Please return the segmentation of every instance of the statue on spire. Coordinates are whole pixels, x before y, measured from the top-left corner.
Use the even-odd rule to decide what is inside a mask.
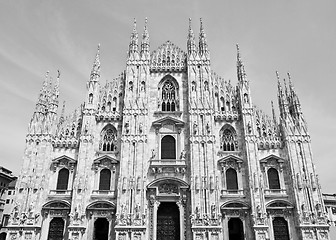
[[[191,18],[189,18],[189,22],[188,37],[187,44],[188,54],[196,53],[196,49],[195,36],[191,26]]]
[[[101,67],[100,62],[100,44],[98,44],[96,56],[94,61],[91,73],[91,77],[90,80],[95,80],[100,77],[100,65]]]
[[[144,31],[143,33],[141,45],[141,55],[146,58],[149,58],[150,53],[149,48],[150,44],[149,39],[149,35],[147,27],[147,18],[146,16],[145,21]]]
[[[244,83],[246,86],[248,83],[248,81],[246,75],[245,69],[241,56],[240,49],[238,44],[236,44],[237,52],[237,74],[238,80],[240,83]]]
[[[132,31],[129,47],[129,53],[128,51],[129,58],[133,58],[134,59],[136,54],[138,53],[138,34],[136,28],[136,20],[134,17],[133,33]]]
[[[208,48],[206,36],[203,26],[202,18],[200,18],[200,26],[199,43],[199,50],[200,56],[205,56],[207,58],[209,57],[209,53]]]

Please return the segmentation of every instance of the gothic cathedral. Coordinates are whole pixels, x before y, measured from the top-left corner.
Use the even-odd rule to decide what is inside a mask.
[[[139,41],[135,22],[129,45],[125,71],[111,81],[103,83],[100,78],[100,53],[98,49],[87,85],[84,104],[67,116],[64,112],[64,105],[59,108],[59,89],[60,71],[54,82],[47,73],[28,130],[22,168],[16,187],[17,193],[8,228],[7,240],[19,239],[52,240],[70,239],[80,240],[250,240],[329,239],[329,229],[319,184],[312,158],[311,141],[298,97],[288,73],[285,80],[280,82],[278,72],[278,101],[280,117],[276,118],[273,103],[271,117],[253,105],[252,94],[238,45],[237,50],[237,86],[226,81],[211,70],[210,57],[205,31],[201,20],[198,45],[189,21],[186,52],[168,40],[151,53],[147,19],[142,36]]]

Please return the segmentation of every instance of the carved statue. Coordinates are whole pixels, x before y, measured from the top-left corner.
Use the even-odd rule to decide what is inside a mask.
[[[196,206],[195,212],[196,218],[196,219],[200,219],[201,216],[200,211],[200,206]]]
[[[213,203],[212,202],[211,209],[211,218],[215,218],[216,214],[216,205]]]
[[[154,159],[156,155],[155,149],[152,149],[151,152],[151,159]]]
[[[198,125],[197,125],[196,121],[194,121],[193,126],[193,131],[195,135],[197,133],[197,129]]]
[[[206,130],[209,135],[210,132],[210,126],[208,122],[206,125]]]
[[[135,207],[135,217],[136,219],[140,219],[140,212],[141,208],[139,203],[137,203]]]
[[[186,157],[186,151],[184,150],[182,150],[180,155],[180,159],[185,159]]]
[[[139,134],[142,134],[143,130],[143,124],[141,122],[139,125]]]
[[[322,215],[322,208],[320,203],[317,203],[315,206],[318,218],[319,217],[323,216]]]
[[[129,133],[129,122],[128,120],[125,124],[125,129],[126,133]]]

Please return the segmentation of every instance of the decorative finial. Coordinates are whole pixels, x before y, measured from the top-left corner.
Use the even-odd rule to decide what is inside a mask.
[[[239,45],[240,44],[236,43],[237,55],[237,59],[240,63],[241,60],[241,57]]]
[[[189,18],[189,29],[191,29],[192,20],[191,22],[191,20],[193,19]]]
[[[273,118],[273,121],[276,122],[275,109],[274,108],[273,101],[271,101],[271,105]]]
[[[202,34],[204,31],[202,18],[200,18],[200,30]]]
[[[59,80],[60,76],[60,70],[57,70],[57,74],[58,72],[57,77]]]
[[[291,80],[291,76],[289,72],[287,72],[287,75],[290,82]]]
[[[136,18],[134,18],[133,31],[136,32]]]
[[[279,75],[278,71],[276,71],[276,75],[278,82],[280,78],[279,79]]]
[[[49,73],[50,73],[49,69],[46,73],[45,78],[48,78]]]

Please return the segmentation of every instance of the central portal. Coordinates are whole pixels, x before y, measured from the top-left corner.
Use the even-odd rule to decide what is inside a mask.
[[[157,240],[180,240],[180,218],[179,209],[175,202],[161,202],[158,209],[157,214]]]
[[[94,240],[108,240],[109,224],[106,218],[99,218],[95,221],[94,225],[95,229],[94,230]]]

